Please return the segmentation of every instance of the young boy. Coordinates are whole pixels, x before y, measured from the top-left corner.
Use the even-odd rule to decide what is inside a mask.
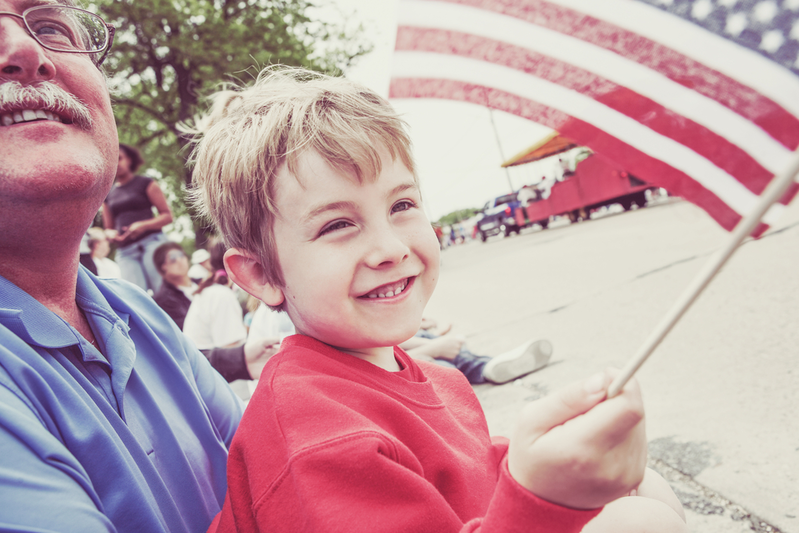
[[[224,507],[210,531],[329,532],[416,532],[495,531],[562,532],[686,531],[681,508],[664,481],[645,469],[646,448],[641,397],[634,382],[619,396],[603,402],[610,377],[603,373],[526,407],[513,440],[490,439],[482,410],[466,379],[457,371],[413,360],[396,345],[415,335],[439,274],[439,244],[423,212],[407,134],[389,104],[371,91],[347,81],[298,70],[267,69],[250,88],[217,94],[210,116],[197,124],[204,133],[195,149],[196,199],[231,246],[225,264],[235,282],[271,307],[286,311],[297,329],[267,365],[233,441],[228,466],[228,491]]]

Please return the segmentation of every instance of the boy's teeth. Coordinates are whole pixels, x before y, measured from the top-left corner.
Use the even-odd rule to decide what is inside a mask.
[[[0,123],[3,126],[9,126],[13,124],[18,123],[40,120],[47,120],[59,122],[62,122],[61,118],[49,111],[39,109],[35,110],[29,109],[19,110],[0,114]]]
[[[408,281],[407,279],[400,281],[396,284],[388,285],[382,287],[366,295],[369,299],[377,298],[381,298],[392,297],[402,292],[406,288]]]

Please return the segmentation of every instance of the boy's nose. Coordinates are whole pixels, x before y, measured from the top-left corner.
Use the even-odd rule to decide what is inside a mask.
[[[371,268],[378,268],[398,264],[407,259],[410,254],[410,249],[400,234],[392,228],[381,228],[381,230],[376,230],[371,232],[371,237],[368,244],[369,248],[366,258],[366,264]]]

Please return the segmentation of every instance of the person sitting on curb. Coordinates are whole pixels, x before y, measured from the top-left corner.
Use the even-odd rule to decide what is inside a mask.
[[[547,340],[531,340],[509,351],[494,357],[475,355],[465,347],[465,337],[449,333],[442,335],[437,335],[421,328],[415,336],[399,345],[414,359],[431,361],[439,365],[454,367],[463,373],[471,385],[487,383],[502,384],[539,370],[547,365],[553,352],[551,343]]]
[[[198,285],[183,322],[183,331],[209,360],[214,368],[229,382],[240,380],[253,380],[258,379],[263,368],[270,357],[276,353],[279,347],[280,339],[276,337],[249,338],[243,320],[242,309],[231,287],[232,283],[224,269],[223,256],[226,249],[223,243],[217,242],[210,247],[210,262],[216,273]],[[189,260],[184,256],[180,263],[182,275],[187,277]]]
[[[163,280],[160,287],[153,297],[156,302],[175,322],[182,331],[184,322],[197,286],[188,275],[189,269],[188,258],[182,246],[175,242],[167,242],[157,247],[153,254],[153,262]]]
[[[121,271],[116,262],[108,258],[109,253],[111,250],[109,241],[103,229],[94,227],[88,229],[87,233],[89,236],[88,244],[91,251],[91,256],[96,268],[96,274],[99,277],[116,278],[121,278]]]
[[[548,340],[530,341],[514,349],[495,357],[475,355],[464,347],[465,337],[448,333],[452,325],[446,324],[439,328],[435,320],[423,318],[420,328],[415,336],[399,345],[414,359],[434,362],[439,365],[457,368],[471,384],[492,383],[497,384],[508,382],[538,370],[547,365],[552,353],[552,347]],[[281,341],[287,336],[295,333],[294,327],[286,313],[271,310],[262,302],[254,313],[248,338],[279,337]]]
[[[199,248],[192,253],[191,260],[191,266],[188,273],[190,278],[198,283],[208,278],[212,274],[210,260],[210,254],[205,248]]]

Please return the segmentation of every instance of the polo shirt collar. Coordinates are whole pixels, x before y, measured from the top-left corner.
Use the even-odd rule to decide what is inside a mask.
[[[62,348],[73,345],[78,344],[80,340],[76,331],[72,328],[61,318],[14,284],[0,275],[0,323],[28,344],[50,349],[55,348]]]
[[[63,319],[10,281],[0,275],[0,323],[27,343],[47,349],[58,349],[81,344],[79,333]],[[88,273],[82,268],[79,268],[76,290],[76,301],[97,334],[107,345],[112,328],[121,333],[124,339],[129,341],[128,332],[129,315],[121,312],[115,312],[111,307]],[[98,360],[92,352],[90,357],[81,347],[85,360]]]

